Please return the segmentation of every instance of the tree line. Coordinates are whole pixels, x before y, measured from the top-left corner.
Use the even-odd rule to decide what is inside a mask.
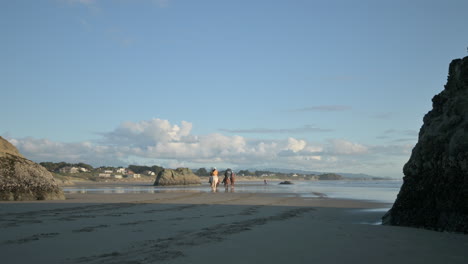
[[[115,170],[123,167],[117,167],[117,168],[109,166],[103,166],[96,168],[88,164],[82,163],[78,163],[56,162],[58,163],[52,162],[41,162],[40,165],[44,167],[51,172],[57,172],[61,169],[67,167],[75,167],[84,168],[89,171],[98,171],[111,170]],[[127,169],[135,173],[140,174],[146,171],[151,171],[157,174],[165,168],[155,165],[151,166],[129,165]]]
[[[103,166],[96,168],[88,164],[83,163],[51,162],[41,162],[40,164],[48,170],[52,172],[59,172],[60,169],[66,167],[79,167],[84,168],[91,172],[96,171],[112,170],[116,170],[118,168],[107,166]],[[285,178],[290,177],[294,174],[290,173],[281,173],[262,170],[251,171],[247,170],[239,170],[235,173],[238,175],[261,177],[266,175],[270,176],[273,175],[278,178]],[[156,175],[164,169],[162,166],[155,165],[151,166],[134,165],[130,165],[126,168],[133,172],[138,174],[142,174],[146,171],[152,171]],[[304,179],[315,178],[321,180],[339,180],[344,178],[340,175],[330,173],[328,174],[315,175],[313,174],[301,175]],[[194,170],[192,170],[194,174],[201,177],[206,176],[210,176],[210,170],[205,168],[201,168]],[[219,175],[224,175],[224,170],[219,171]]]
[[[282,173],[263,170],[250,171],[248,170],[239,170],[235,173],[238,175],[251,176],[259,177],[266,176],[273,176],[276,178],[288,178],[293,176],[293,173]],[[325,173],[320,175],[312,174],[301,174],[301,177],[308,180],[310,179],[323,180],[341,180],[345,178],[340,175],[332,173]],[[198,176],[210,176],[210,172],[205,168],[200,168],[192,172]],[[219,175],[224,175],[224,170],[219,171]]]

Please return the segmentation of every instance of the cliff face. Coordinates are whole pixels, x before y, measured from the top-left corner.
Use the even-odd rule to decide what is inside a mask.
[[[155,181],[154,186],[159,186],[180,185],[188,185],[201,184],[200,178],[193,173],[190,169],[186,168],[179,168],[175,170],[169,169],[165,169],[158,174]]]
[[[52,175],[42,166],[24,158],[13,145],[1,137],[0,138],[0,200],[52,200],[65,199],[63,192],[55,181]]]
[[[468,57],[452,61],[449,68],[449,76],[444,90],[433,98],[433,109],[424,118],[424,123],[419,133],[419,140],[413,150],[410,158],[403,168],[404,176],[404,183],[393,207],[383,218],[383,224],[419,227],[436,230],[468,233]]]

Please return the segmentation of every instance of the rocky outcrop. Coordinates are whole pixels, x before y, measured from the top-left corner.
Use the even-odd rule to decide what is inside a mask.
[[[198,185],[202,183],[199,177],[193,173],[190,169],[186,168],[179,168],[175,170],[169,169],[165,169],[159,172],[154,183],[154,186],[160,186],[181,185]]]
[[[41,166],[23,157],[14,146],[0,136],[0,200],[6,200],[11,201],[18,200],[53,200],[66,199],[63,192],[55,181],[51,173]]]
[[[450,65],[448,80],[444,90],[433,98],[433,109],[424,118],[424,123],[419,133],[419,140],[413,150],[410,158],[403,168],[404,176],[404,183],[392,208],[383,218],[383,224],[417,227],[435,230],[468,233],[468,56],[463,59],[454,60]]]
[[[8,154],[19,157],[24,158],[14,146],[9,142],[0,136],[0,157],[3,157],[7,155]]]
[[[280,182],[279,184],[286,185],[290,185],[294,184],[290,181],[282,181],[284,182]]]
[[[332,173],[328,173],[326,174],[322,174],[318,176],[318,179],[321,180],[344,180],[344,177],[340,175]]]

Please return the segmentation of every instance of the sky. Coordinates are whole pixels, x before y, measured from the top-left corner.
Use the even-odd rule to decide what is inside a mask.
[[[0,135],[15,145],[25,157],[37,162],[50,161],[83,162],[96,166],[158,165],[166,167],[257,169],[270,168],[297,169],[324,172],[364,173],[375,176],[401,178],[403,166],[409,159],[425,114],[432,109],[432,97],[444,89],[451,60],[468,56],[468,0],[354,0],[281,0],[39,0],[0,1]]]

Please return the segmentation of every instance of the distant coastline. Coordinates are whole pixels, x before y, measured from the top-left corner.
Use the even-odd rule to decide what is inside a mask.
[[[78,182],[151,182],[155,180],[157,174],[165,168],[155,165],[151,166],[133,165],[126,167],[117,167],[103,166],[95,168],[88,164],[82,163],[73,163],[60,162],[56,163],[52,162],[41,162],[40,164],[52,173],[57,180],[63,185],[69,185]],[[279,169],[255,170],[236,170],[235,172],[239,180],[248,181],[261,181],[265,180],[270,181],[276,180],[279,181],[283,180],[296,181],[323,181],[344,180],[354,181],[393,180],[392,178],[376,177],[364,174],[342,173],[323,173],[310,171]],[[196,175],[202,178],[209,177],[209,171],[205,168],[191,169]],[[225,172],[220,170],[221,175]]]

